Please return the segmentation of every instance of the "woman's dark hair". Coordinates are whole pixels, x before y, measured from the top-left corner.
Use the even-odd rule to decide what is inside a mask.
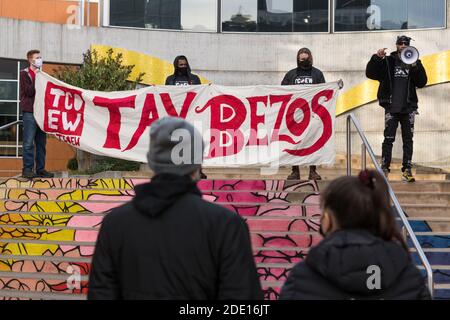
[[[358,177],[348,176],[339,178],[331,182],[321,195],[320,205],[322,209],[327,209],[337,222],[340,229],[363,229],[386,241],[398,241],[405,250],[409,252],[408,248],[405,241],[398,230],[391,205],[388,189],[385,181],[381,175],[376,171],[371,171],[365,170],[360,173]]]

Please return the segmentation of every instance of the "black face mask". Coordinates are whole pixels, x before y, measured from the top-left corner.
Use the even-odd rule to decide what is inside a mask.
[[[312,65],[310,61],[308,60],[300,60],[299,62],[298,60],[298,65],[300,68],[307,69],[311,68]]]
[[[182,68],[178,68],[178,71],[180,75],[187,75],[188,73],[188,68],[186,67],[180,67]]]

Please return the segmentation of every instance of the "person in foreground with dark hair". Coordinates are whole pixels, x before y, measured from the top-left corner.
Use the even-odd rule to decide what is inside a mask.
[[[199,179],[203,153],[203,142],[201,134],[190,124],[181,118],[166,117],[154,123],[150,131],[150,148],[147,156],[150,167],[156,174],[149,184],[138,185],[135,189],[136,195],[132,201],[120,207],[113,209],[104,219],[98,238],[93,259],[89,282],[88,299],[156,299],[173,300],[263,299],[261,288],[253,256],[248,228],[244,220],[237,214],[223,207],[203,200],[196,183]],[[181,149],[183,154],[181,163],[173,157],[180,154]]]
[[[322,217],[320,230],[324,238],[317,246],[311,249],[305,260],[294,267],[282,289],[280,299],[290,300],[303,299],[430,299],[430,293],[420,272],[413,263],[407,245],[398,230],[390,204],[387,186],[382,176],[375,171],[361,171],[358,177],[347,176],[339,178],[330,183],[321,196]]]

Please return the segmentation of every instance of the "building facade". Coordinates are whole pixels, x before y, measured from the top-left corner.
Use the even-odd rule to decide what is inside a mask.
[[[417,0],[276,0],[174,0],[44,1],[40,0],[14,1],[0,0],[0,112],[2,119],[0,125],[20,116],[17,110],[17,90],[15,74],[26,52],[32,48],[41,48],[45,61],[62,64],[81,64],[83,53],[94,45],[108,46],[153,57],[167,66],[179,54],[187,55],[194,72],[211,82],[224,85],[280,84],[285,72],[296,66],[296,53],[300,47],[309,47],[313,53],[315,66],[323,70],[327,82],[343,79],[345,86],[342,93],[336,130],[337,152],[345,152],[345,112],[352,110],[356,113],[377,155],[381,154],[384,124],[384,111],[373,98],[373,84],[366,82],[365,65],[377,49],[386,47],[394,52],[396,36],[405,34],[413,38],[412,44],[419,50],[421,58],[428,61],[427,70],[432,84],[419,91],[419,110],[415,130],[413,163],[444,168],[450,168],[450,113],[447,109],[450,101],[450,36],[449,23],[450,1],[442,0],[423,1]],[[20,155],[20,132],[11,132],[8,137],[9,149],[17,150],[14,156]],[[401,159],[401,143],[395,143],[393,156]],[[158,65],[139,66],[141,72],[151,73]],[[42,8],[42,2],[52,6],[46,10],[29,10],[30,7]],[[355,153],[360,148],[355,145]]]

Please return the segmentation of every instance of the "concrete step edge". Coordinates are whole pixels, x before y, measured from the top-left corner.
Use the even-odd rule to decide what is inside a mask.
[[[85,300],[87,299],[86,295],[69,293],[71,294],[65,294],[45,292],[29,291],[24,291],[8,289],[2,289],[0,292],[0,297],[13,298],[35,299],[50,300]]]
[[[20,272],[4,271],[0,271],[0,278],[25,279],[31,279],[54,280],[58,280],[67,281],[73,275],[69,273],[56,273],[34,272],[33,273],[27,272]],[[90,276],[84,275],[79,275],[81,281],[88,281]]]

